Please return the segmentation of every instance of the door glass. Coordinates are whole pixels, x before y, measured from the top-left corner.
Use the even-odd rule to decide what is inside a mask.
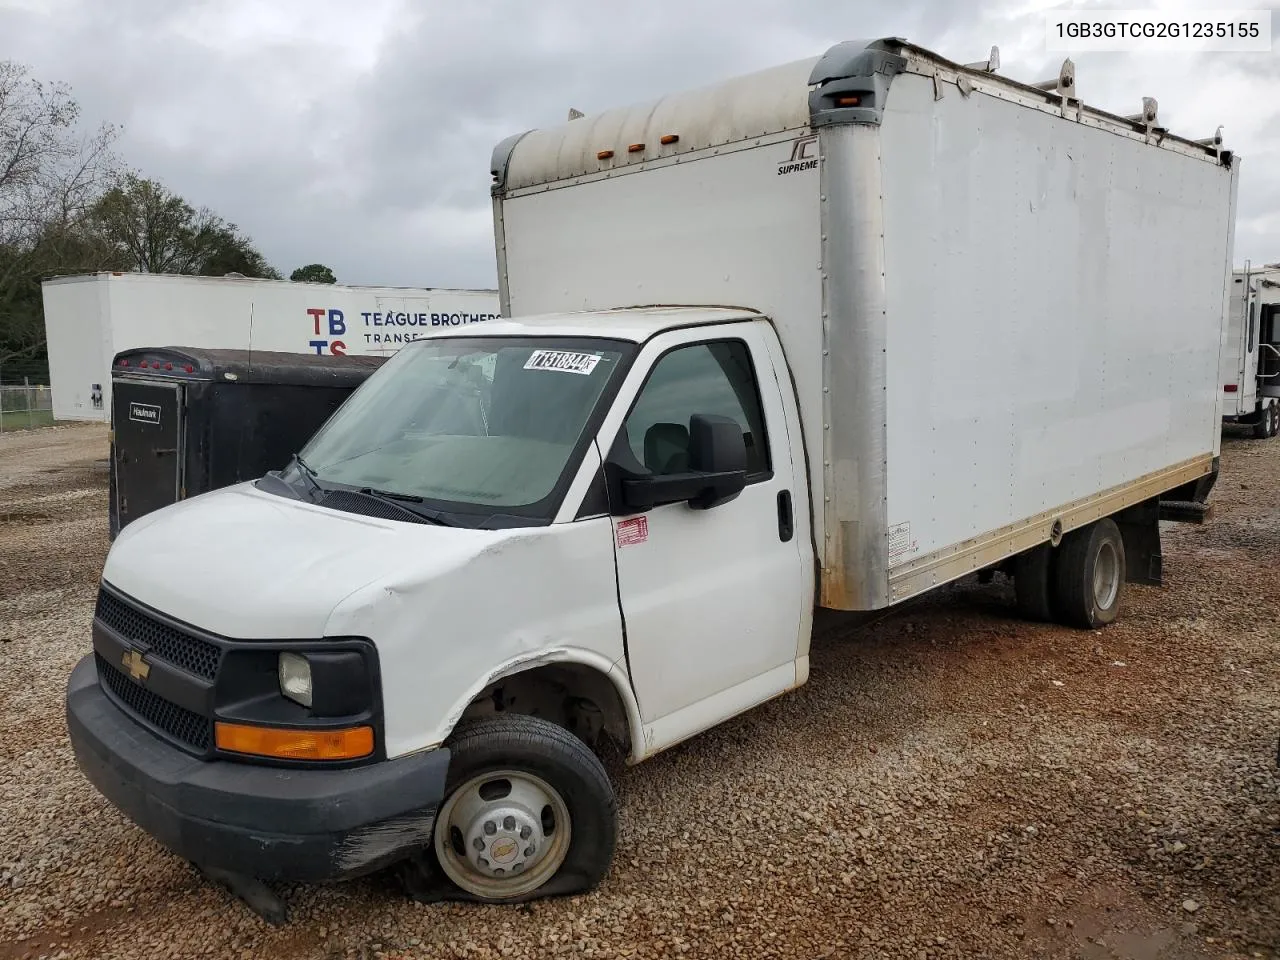
[[[748,480],[758,479],[770,469],[767,440],[757,384],[748,349],[742,341],[730,340],[684,346],[665,354],[653,368],[624,426],[632,453],[651,473],[670,474],[688,471],[689,420],[694,414],[706,414],[730,417],[740,425],[746,442]]]

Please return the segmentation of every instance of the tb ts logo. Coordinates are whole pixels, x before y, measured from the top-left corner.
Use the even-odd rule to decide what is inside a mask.
[[[343,312],[337,309],[309,308],[305,311],[313,320],[314,333],[317,339],[310,340],[309,345],[317,355],[324,355],[326,351],[332,355],[341,356],[346,355],[346,345],[341,339],[323,339],[322,322],[327,319],[327,337],[334,338],[343,336],[347,333]]]

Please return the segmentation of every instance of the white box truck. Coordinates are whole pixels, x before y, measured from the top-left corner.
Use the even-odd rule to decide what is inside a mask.
[[[1280,434],[1280,265],[1270,265],[1257,270],[1247,266],[1233,273],[1228,327],[1220,362],[1220,370],[1223,387],[1223,418],[1226,423],[1251,425],[1256,439],[1267,439]]]
[[[399,861],[416,895],[505,902],[590,888],[606,873],[615,843],[615,794],[592,746],[612,739],[633,764],[807,681],[813,607],[879,610],[974,571],[1012,570],[1023,611],[1089,629],[1115,618],[1126,582],[1158,583],[1161,502],[1192,513],[1216,475],[1221,411],[1218,359],[1229,292],[1238,163],[1229,152],[1081,105],[1068,70],[1044,89],[952,62],[900,40],[842,43],[820,57],[512,138],[498,147],[491,166],[500,291],[513,319],[441,332],[403,349],[362,385],[285,471],[154,512],[124,530],[106,559],[90,654],[73,671],[66,698],[71,739],[83,770],[106,796],[173,851],[262,896],[257,879],[338,879]],[[422,400],[454,382],[479,385],[479,400],[439,408]]]
[[[49,279],[42,284],[54,420],[109,420],[111,405],[111,367],[114,356],[126,350],[167,346],[332,355],[389,354],[429,330],[494,319],[498,314],[497,291],[362,286],[250,279],[239,277],[200,277],[160,274],[102,272]]]

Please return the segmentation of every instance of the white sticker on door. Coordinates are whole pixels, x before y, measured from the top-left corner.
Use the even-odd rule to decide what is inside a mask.
[[[597,355],[564,351],[540,349],[534,351],[524,366],[524,369],[537,370],[547,370],[585,375],[590,375],[601,358]]]
[[[911,536],[910,522],[893,525],[888,530],[888,554],[891,562],[915,552],[916,548],[916,543]]]
[[[646,542],[648,534],[647,518],[642,516],[628,519],[618,522],[616,530],[617,545],[620,547],[638,544]]]

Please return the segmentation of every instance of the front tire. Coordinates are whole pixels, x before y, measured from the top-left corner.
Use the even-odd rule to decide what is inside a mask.
[[[1108,517],[1064,536],[1055,561],[1053,605],[1058,619],[1062,624],[1086,629],[1097,629],[1113,622],[1118,615],[1125,577],[1125,557],[1123,539],[1116,523]]]
[[[467,899],[491,903],[514,903],[542,897],[582,892],[598,885],[609,869],[616,841],[617,800],[602,764],[583,742],[561,727],[539,718],[521,715],[507,715],[474,723],[458,731],[449,744],[452,756],[444,799],[434,826],[433,854],[442,873]]]

